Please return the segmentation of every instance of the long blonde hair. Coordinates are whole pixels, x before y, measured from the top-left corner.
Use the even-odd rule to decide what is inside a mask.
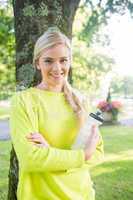
[[[58,44],[63,44],[69,49],[70,55],[70,61],[72,60],[71,45],[71,43],[67,36],[60,32],[57,28],[51,27],[41,36],[40,36],[35,45],[34,50],[33,61],[33,65],[36,69],[36,63],[40,56],[43,50],[46,49],[50,48],[57,45]],[[84,105],[80,98],[76,93],[67,80],[65,80],[63,90],[66,101],[69,103],[73,110],[76,115],[79,122],[78,124],[80,128],[83,125],[85,120],[87,116],[87,113]]]

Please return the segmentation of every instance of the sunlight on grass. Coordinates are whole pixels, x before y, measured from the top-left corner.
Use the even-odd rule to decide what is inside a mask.
[[[96,200],[132,200],[133,194],[133,189],[132,185],[133,175],[132,171],[133,161],[129,160],[131,161],[126,160],[128,161],[115,161],[103,163],[103,164],[93,168],[92,172],[92,176],[94,181],[94,185],[96,189]]]
[[[100,165],[96,165],[91,171],[92,177],[94,182],[94,186],[96,189],[96,200],[132,200],[133,198],[133,189],[132,185],[133,175],[132,171],[133,161],[133,151],[132,147],[133,141],[132,132],[133,134],[133,129],[131,128],[120,126],[106,126],[108,127],[103,127],[101,128],[101,132],[103,136],[105,149],[105,156],[103,161]]]
[[[11,142],[9,141],[0,141],[0,200],[4,200],[6,199],[8,184],[8,179],[9,163],[10,158]]]
[[[111,154],[106,153],[105,157],[104,158],[104,162],[108,162],[114,160],[112,161],[126,160],[133,160],[133,150],[129,150],[125,151],[122,151],[117,154],[114,153],[114,154],[109,153]]]
[[[2,119],[9,118],[10,108],[8,107],[1,107],[0,105],[0,119]]]

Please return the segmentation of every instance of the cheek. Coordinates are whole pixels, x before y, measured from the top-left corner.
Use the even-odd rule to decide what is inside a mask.
[[[43,73],[47,73],[49,71],[49,67],[48,67],[43,63],[41,61],[40,66],[41,70]]]
[[[49,71],[50,70],[44,67],[41,68],[41,73],[43,77],[49,76],[48,75]]]
[[[70,66],[69,68],[68,66],[64,68],[65,73],[68,75],[70,70]]]

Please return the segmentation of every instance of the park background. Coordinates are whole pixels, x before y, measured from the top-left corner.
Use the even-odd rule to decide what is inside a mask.
[[[79,1],[72,26],[72,36],[73,56],[72,75],[70,81],[72,85],[86,95],[93,111],[95,111],[99,102],[103,101],[109,104],[115,100],[121,104],[120,109],[117,110],[117,118],[114,120],[113,118],[105,119],[106,123],[100,128],[104,140],[105,156],[103,161],[96,165],[92,166],[91,171],[92,177],[96,191],[96,200],[133,200],[133,189],[132,185],[133,181],[132,165],[133,167],[133,136],[133,91],[132,87],[133,83],[133,64],[132,60],[133,44],[133,5],[132,1],[126,1],[122,0],[116,1],[111,0],[105,1],[86,1]],[[30,86],[33,77],[30,77],[26,83],[23,80],[26,75],[28,77],[34,70],[26,65],[23,65],[16,71],[15,40],[14,19],[12,1],[0,0],[0,200],[5,200],[8,192],[8,175],[9,171],[11,146],[9,125],[10,111],[10,99],[16,90],[21,90]],[[30,6],[26,0],[27,3],[24,10],[24,15],[32,17],[33,7],[31,3]],[[60,19],[61,13],[60,3],[53,0],[52,3],[56,2],[57,15]],[[43,13],[47,13],[46,5]],[[108,110],[107,114],[112,113],[112,110]],[[26,70],[28,67],[28,74],[26,74]],[[66,10],[71,9],[66,7]],[[39,5],[44,6],[44,4]],[[22,57],[26,55],[21,55]]]

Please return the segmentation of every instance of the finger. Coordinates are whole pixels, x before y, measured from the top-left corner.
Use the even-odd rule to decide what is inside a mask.
[[[99,134],[96,132],[92,134],[90,139],[93,140],[99,141]]]
[[[33,136],[32,139],[36,139],[40,141],[42,143],[47,143],[47,141],[41,134],[37,134]]]
[[[43,143],[33,141],[29,140],[31,141],[27,141],[33,144],[41,144]]]
[[[94,131],[95,133],[96,127],[96,126],[97,125],[93,124],[91,129],[93,133]]]
[[[27,139],[33,139],[37,137],[34,136],[26,136]]]
[[[41,134],[35,133],[31,133],[25,137],[30,138],[41,138],[43,136]]]
[[[28,141],[42,144],[46,144],[48,146],[50,145],[48,143],[43,136],[39,133],[29,133],[31,134],[25,137],[29,140]]]
[[[42,139],[42,137],[37,135],[34,135],[30,138],[35,139]]]
[[[27,138],[32,138],[35,133],[28,133],[30,134],[26,135]]]
[[[93,125],[90,130],[90,137],[94,137],[94,136],[96,133],[96,127],[97,126]]]
[[[32,138],[28,140],[31,140],[29,141],[35,142],[42,143],[42,140],[38,138]]]
[[[49,145],[46,141],[41,139],[42,138],[30,138],[32,139],[28,139],[28,141],[42,144],[49,146]]]
[[[98,141],[99,143],[100,137],[98,134],[96,135],[91,139],[93,140],[97,143]]]
[[[26,138],[31,138],[32,137],[30,133],[29,135],[26,135]]]

